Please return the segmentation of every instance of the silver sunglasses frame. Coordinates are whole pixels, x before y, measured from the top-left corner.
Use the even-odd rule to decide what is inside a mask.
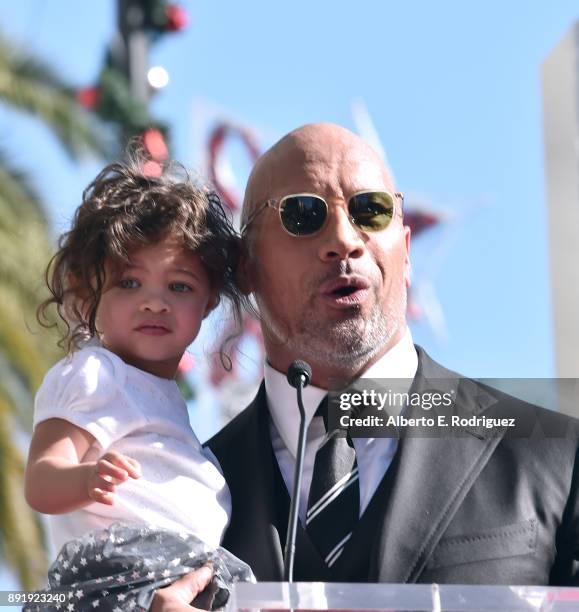
[[[299,193],[286,195],[280,198],[273,198],[268,200],[253,211],[239,231],[243,236],[249,226],[262,211],[269,207],[277,211],[280,223],[284,231],[293,237],[302,238],[313,236],[320,232],[325,225],[328,218],[329,207],[325,199],[319,195],[312,193],[303,192]],[[301,235],[290,232],[284,225],[281,215],[282,203],[287,199],[301,196],[315,197],[323,201],[326,207],[326,218],[323,224],[319,229],[310,234]],[[404,196],[403,192],[396,192],[393,194],[384,190],[361,190],[350,195],[347,201],[349,206],[351,199],[359,195],[374,193],[383,193],[388,195],[392,200],[394,211],[392,219],[398,215],[403,216]],[[354,222],[352,218],[349,216],[350,221],[354,227],[362,231]],[[400,200],[400,210],[395,206],[396,199]],[[375,230],[379,232],[384,230]]]

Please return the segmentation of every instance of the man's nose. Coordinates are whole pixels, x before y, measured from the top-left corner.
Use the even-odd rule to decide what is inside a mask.
[[[143,312],[149,311],[147,312],[157,313],[168,312],[170,308],[169,304],[164,295],[160,292],[148,292],[143,298],[140,305],[140,310]]]
[[[362,256],[365,242],[361,233],[351,222],[347,212],[343,208],[338,208],[331,212],[326,226],[322,231],[322,240],[320,246],[319,255],[322,261],[343,260],[350,258],[356,258]]]

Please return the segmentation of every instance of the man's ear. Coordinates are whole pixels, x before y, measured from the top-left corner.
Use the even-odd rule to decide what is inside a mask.
[[[406,252],[404,266],[404,275],[405,283],[408,290],[411,285],[411,270],[412,272],[410,257],[411,234],[411,230],[409,226],[404,226],[404,236]]]
[[[210,299],[209,299],[207,304],[203,315],[203,319],[205,319],[218,305],[220,301],[220,296],[217,290],[213,289],[211,293]]]
[[[252,293],[254,288],[251,260],[250,261],[249,250],[247,243],[247,236],[242,240],[239,256],[239,260],[235,275],[236,283],[239,289],[244,295],[248,295]]]

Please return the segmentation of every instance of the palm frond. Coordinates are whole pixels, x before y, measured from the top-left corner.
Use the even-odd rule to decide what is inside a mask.
[[[28,589],[38,588],[45,581],[47,564],[44,539],[38,517],[28,506],[23,495],[24,465],[20,450],[14,444],[14,424],[12,416],[17,408],[8,401],[5,396],[0,395],[0,466],[0,515],[3,519],[0,523],[0,538],[2,543],[3,555],[16,572],[23,588]]]
[[[5,298],[10,298],[9,294],[0,291],[0,344],[3,354],[27,383],[28,388],[35,391],[41,383],[47,368],[47,364],[42,354],[38,349],[38,340],[29,330],[16,301],[12,299],[7,302]]]
[[[30,430],[34,394],[48,368],[61,356],[53,333],[35,324],[36,306],[44,299],[43,272],[53,251],[47,218],[40,198],[27,174],[12,165],[7,154],[0,151],[0,279],[0,413],[0,538],[0,554],[16,572],[24,589],[36,588],[45,580],[47,564],[42,526],[37,515],[27,506],[23,496],[24,464],[22,453],[25,443],[18,444],[18,436]],[[86,150],[103,155],[108,153],[104,138],[110,131],[77,104],[73,87],[44,61],[17,47],[0,33],[0,103],[37,118],[50,129],[73,159]]]
[[[19,296],[21,308],[35,309],[45,295],[43,278],[45,268],[53,252],[53,248],[48,239],[45,226],[38,217],[24,215],[21,224],[16,224],[16,215],[3,206],[3,201],[0,197],[0,244],[2,244],[2,257],[0,261],[0,287],[11,288],[15,294]]]
[[[90,116],[76,101],[74,90],[43,61],[18,48],[4,36],[0,34],[0,100],[15,109],[38,117],[52,130],[70,156],[75,158],[84,152],[91,151],[103,156],[108,148],[102,137],[102,126],[98,126],[95,118]]]
[[[19,216],[26,212],[36,213],[42,215],[43,220],[46,220],[44,209],[41,204],[41,199],[31,179],[27,173],[21,169],[13,166],[6,152],[0,148],[0,200],[4,200],[0,207],[4,213],[4,206],[8,206],[18,214]]]

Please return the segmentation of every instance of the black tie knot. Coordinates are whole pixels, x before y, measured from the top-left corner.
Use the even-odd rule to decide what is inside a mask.
[[[347,427],[341,427],[339,420],[333,418],[331,425],[329,421],[329,406],[328,395],[326,395],[320,403],[313,417],[321,417],[323,418],[326,434],[338,435],[339,437],[346,438],[350,447],[354,447]]]
[[[314,417],[322,417],[324,421],[324,426],[327,433],[328,431],[328,397],[326,394],[318,406],[314,415]]]

